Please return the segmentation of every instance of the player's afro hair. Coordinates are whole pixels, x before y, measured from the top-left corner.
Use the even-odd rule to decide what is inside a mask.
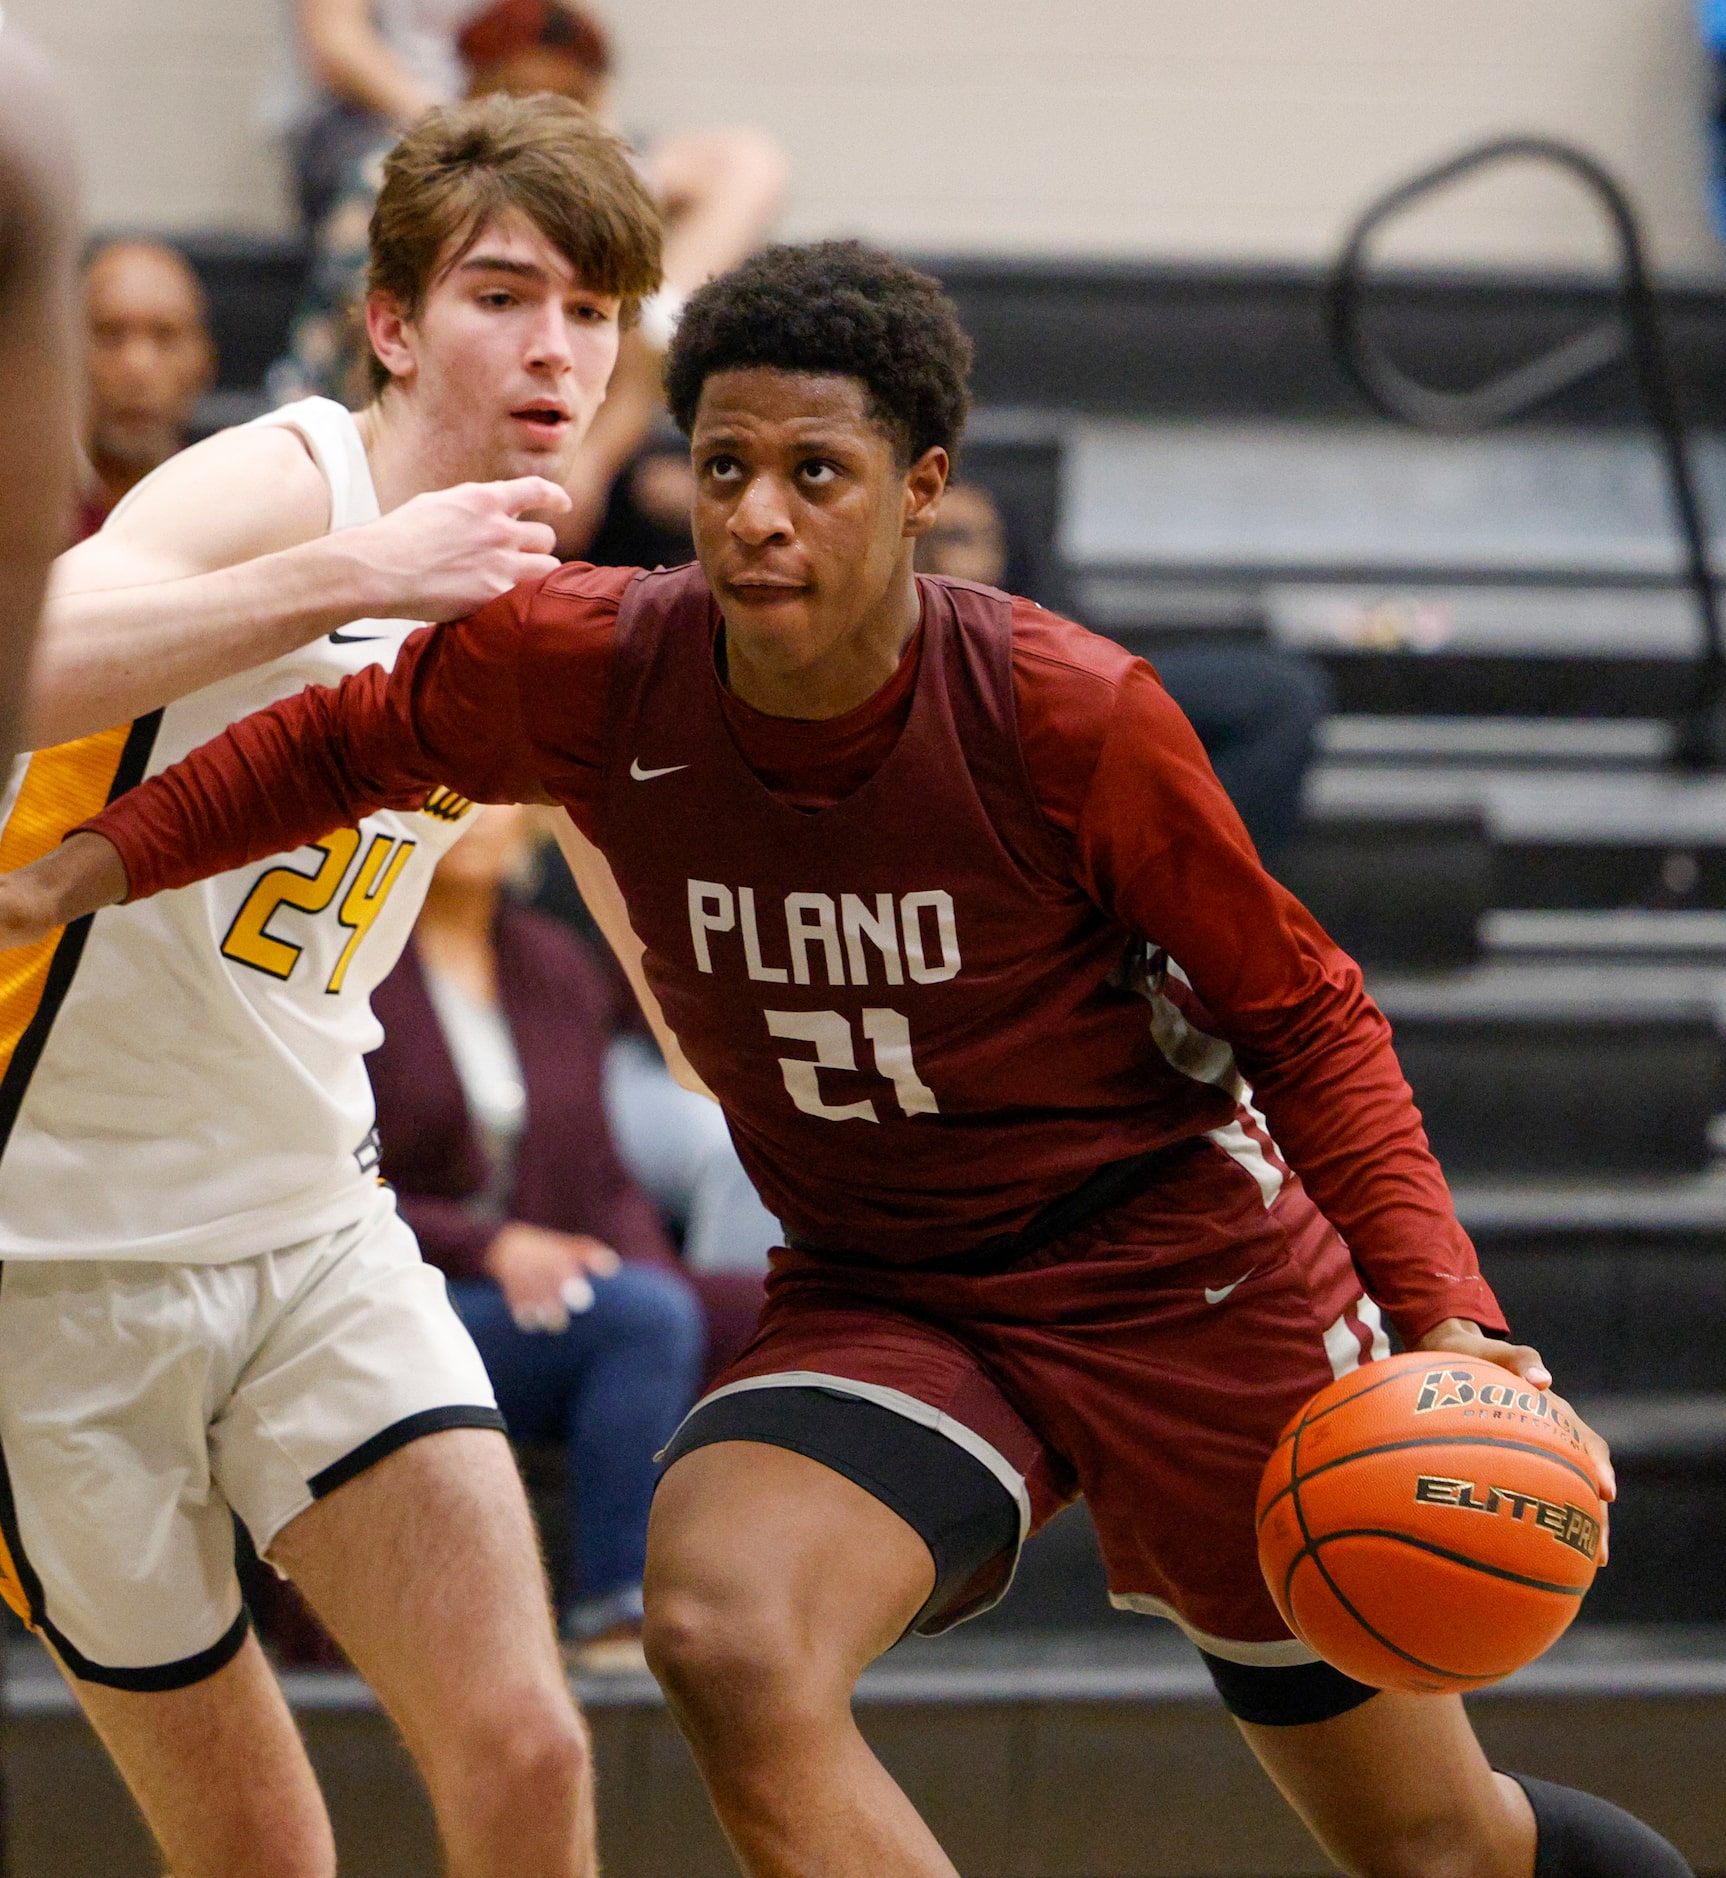
[[[789,372],[844,375],[861,380],[868,391],[872,416],[890,435],[907,465],[935,445],[956,456],[969,405],[968,378],[973,348],[938,282],[877,249],[849,240],[768,247],[705,285],[689,299],[666,359],[664,391],[680,430],[690,434],[703,385],[711,374],[733,368],[762,367]]]

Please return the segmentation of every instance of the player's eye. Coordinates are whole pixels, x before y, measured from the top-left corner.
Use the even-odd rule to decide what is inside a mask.
[[[483,291],[479,296],[479,304],[488,308],[499,310],[515,305],[516,296],[504,289],[492,289]]]
[[[705,459],[702,466],[703,474],[712,480],[722,482],[733,482],[741,479],[743,472],[742,466],[736,458],[725,454],[716,454]]]
[[[809,459],[798,466],[798,478],[808,486],[817,488],[827,486],[837,479],[838,472],[837,467],[825,459]]]

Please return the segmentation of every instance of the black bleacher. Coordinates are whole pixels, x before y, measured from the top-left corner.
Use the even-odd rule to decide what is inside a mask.
[[[944,282],[976,344],[974,387],[979,406],[1026,411],[1073,411],[1149,417],[1359,417],[1364,408],[1328,355],[1321,316],[1322,274],[1309,268],[1190,267],[1048,259],[1009,260],[922,255],[911,257]],[[1375,300],[1375,318],[1400,354],[1444,383],[1469,384],[1601,317],[1611,304],[1609,290],[1584,280],[1432,275],[1390,276]],[[305,261],[294,241],[195,232],[170,237],[193,262],[209,294],[223,390],[255,390],[282,344]],[[1674,366],[1687,413],[1698,424],[1726,427],[1726,376],[1718,367],[1726,341],[1726,290],[1700,285],[1670,289],[1662,296]],[[1627,368],[1577,386],[1541,415],[1584,424],[1636,423],[1641,417]]]

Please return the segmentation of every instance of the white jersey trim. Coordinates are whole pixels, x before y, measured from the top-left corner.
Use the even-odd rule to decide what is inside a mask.
[[[1244,1665],[1275,1668],[1307,1665],[1321,1661],[1319,1654],[1292,1637],[1285,1641],[1255,1642],[1223,1638],[1201,1630],[1187,1621],[1168,1602],[1147,1594],[1110,1592],[1110,1604],[1121,1611],[1160,1617],[1172,1622],[1198,1647],[1214,1657]]]

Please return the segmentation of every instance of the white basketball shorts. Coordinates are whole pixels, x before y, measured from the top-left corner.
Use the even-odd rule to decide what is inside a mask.
[[[217,1672],[241,1647],[248,1627],[235,1568],[234,1515],[244,1522],[260,1556],[294,1516],[408,1442],[449,1427],[504,1427],[482,1361],[386,1189],[364,1221],[283,1250],[221,1265],[71,1260],[6,1262],[0,1277],[0,1594],[52,1644],[70,1671],[88,1681],[144,1692],[185,1687]]]

